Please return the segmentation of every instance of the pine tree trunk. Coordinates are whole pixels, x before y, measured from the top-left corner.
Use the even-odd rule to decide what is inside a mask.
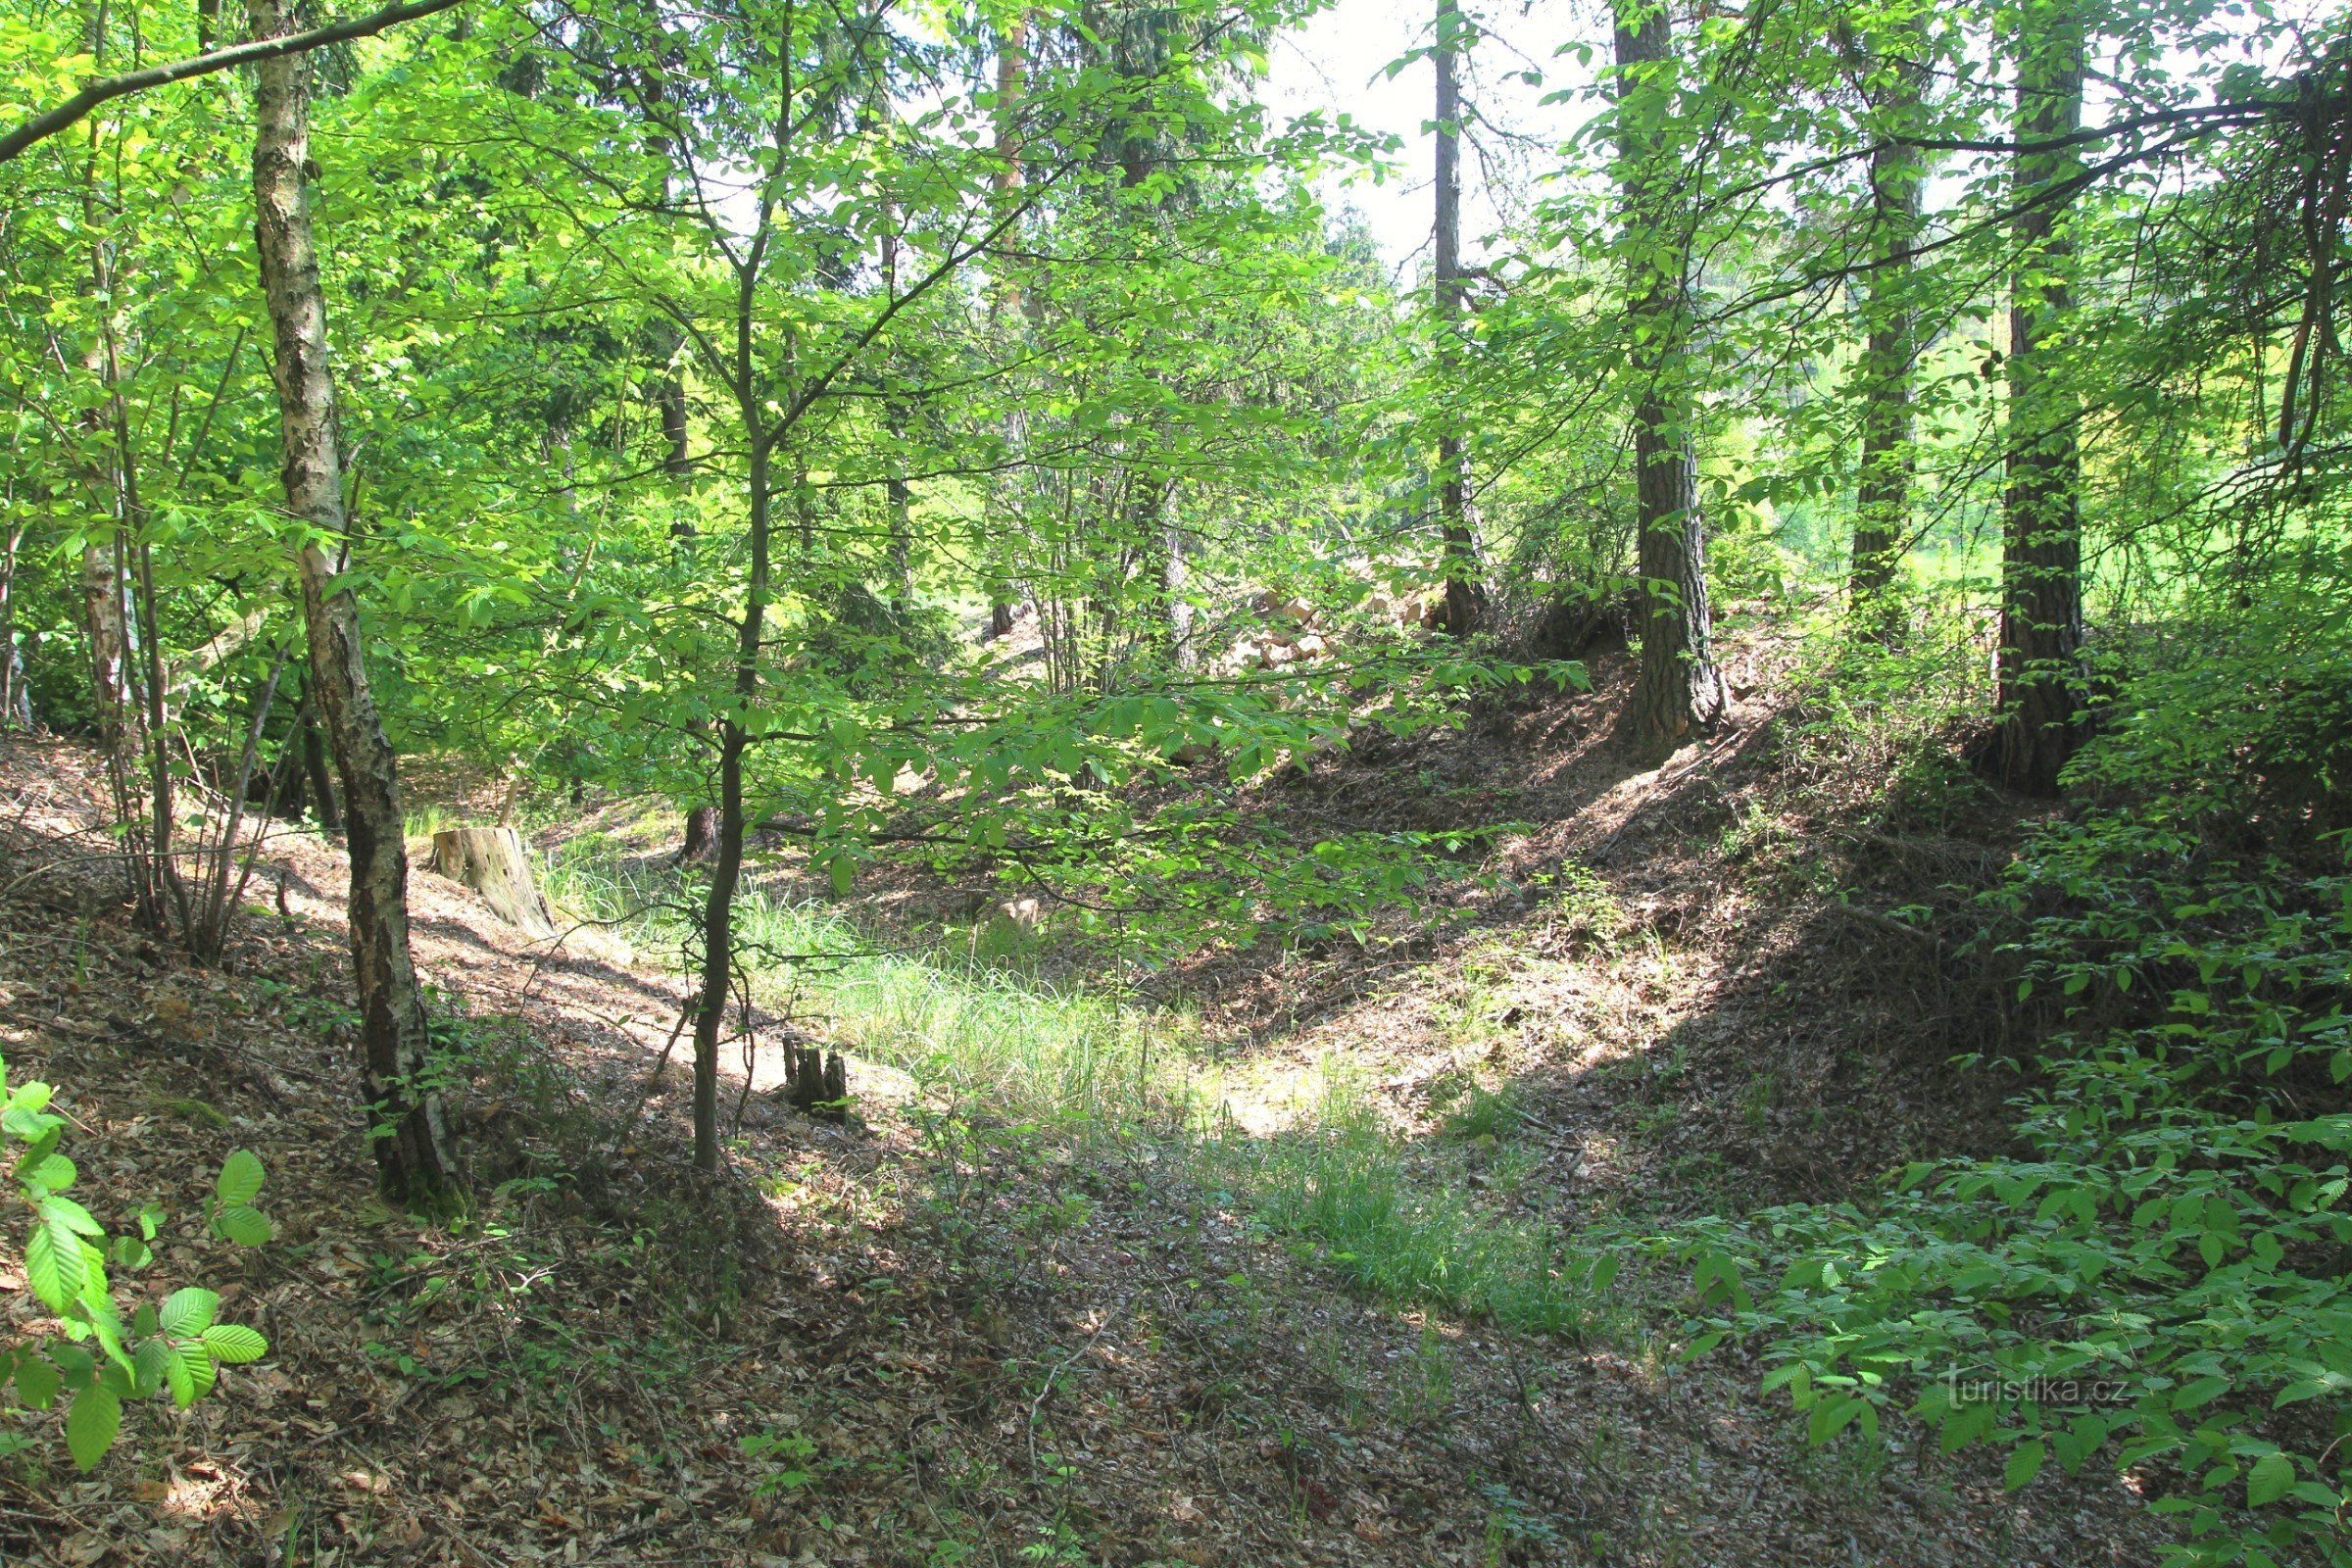
[[[1919,229],[1924,170],[1918,149],[1888,141],[1873,151],[1870,169],[1873,267],[1862,288],[1867,336],[1858,371],[1864,399],[1849,596],[1857,623],[1870,635],[1890,640],[1899,631],[1901,611],[1895,592],[1908,539],[1911,489],[1916,467],[1911,377],[1917,350],[1912,253]],[[1917,132],[1926,39],[1911,27],[1894,44],[1913,51],[1912,59],[1884,62],[1897,85],[1877,131],[1885,139]]]
[[[255,185],[261,269],[274,335],[273,370],[280,404],[284,494],[289,514],[313,530],[298,558],[307,625],[311,687],[341,775],[351,868],[348,921],[360,1008],[365,1095],[382,1134],[373,1141],[379,1179],[386,1198],[419,1211],[446,1214],[463,1208],[465,1194],[438,1090],[431,1088],[426,1016],[410,954],[406,897],[408,869],[394,756],[368,686],[359,608],[318,540],[348,539],[322,286],[308,204],[309,127],[302,57],[266,61],[257,66]],[[247,0],[255,38],[275,36],[298,26],[288,0]]]
[[[1721,717],[1726,696],[1713,659],[1692,430],[1695,407],[1685,365],[1689,324],[1689,257],[1681,244],[1661,238],[1630,267],[1628,312],[1637,393],[1633,419],[1642,649],[1636,684],[1619,723],[1624,734],[1644,754],[1669,752]],[[1663,74],[1672,61],[1673,40],[1666,9],[1641,0],[1618,0],[1616,34],[1619,163],[1627,224],[1637,232],[1665,237],[1675,230],[1676,169],[1666,137],[1671,92]]]
[[[1435,25],[1436,104],[1436,163],[1433,276],[1441,371],[1449,379],[1465,296],[1460,258],[1460,101],[1456,58],[1465,22],[1455,0],[1439,0]],[[1464,443],[1449,421],[1438,437],[1434,478],[1443,544],[1447,632],[1458,638],[1470,636],[1484,616],[1485,595],[1479,575]]]
[[[2069,280],[2074,249],[2064,227],[2072,194],[2050,195],[2082,169],[2075,148],[2057,148],[2017,154],[2012,190],[2014,263],[2007,377],[2007,492],[2005,497],[1996,773],[2007,786],[2034,795],[2053,795],[2079,738],[2083,629],[2079,504],[2081,462],[2077,433],[2080,403],[2052,356],[2071,307]],[[2072,135],[2081,125],[2084,65],[2084,22],[2074,0],[2028,11],[2016,36],[2017,139],[2030,144]]]

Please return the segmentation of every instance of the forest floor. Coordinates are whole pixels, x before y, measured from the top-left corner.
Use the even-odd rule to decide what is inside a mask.
[[[683,1063],[652,1073],[680,1014],[679,977],[590,927],[535,947],[466,890],[418,867],[411,882],[416,959],[469,1083],[459,1107],[479,1200],[460,1228],[426,1227],[374,1201],[348,1027],[340,852],[304,831],[273,838],[241,943],[220,970],[196,971],[130,927],[105,863],[90,757],[66,742],[20,742],[0,756],[0,1025],[11,1077],[58,1083],[85,1202],[113,1224],[159,1197],[176,1219],[142,1289],[210,1283],[272,1348],[185,1415],[154,1403],[95,1474],[75,1475],[53,1441],[0,1462],[0,1558],[54,1563],[386,1564],[1294,1564],[2086,1565],[2153,1563],[2165,1538],[2125,1480],[2051,1473],[2009,1494],[1986,1460],[1893,1441],[1816,1449],[1738,1356],[1676,1363],[1687,1306],[1672,1272],[1634,1260],[1576,1334],[1538,1335],[1351,1292],[1331,1257],[1268,1225],[1233,1171],[1175,1129],[1089,1137],[957,1120],[906,1072],[854,1060],[852,1125],[808,1121],[779,1104],[781,1020],[728,1075],[729,1173],[708,1189],[685,1166]],[[1949,767],[1875,756],[1787,695],[1773,648],[1733,639],[1734,718],[1710,744],[1640,768],[1608,739],[1623,660],[1595,658],[1596,690],[1475,709],[1458,731],[1359,747],[1266,787],[1268,808],[1362,828],[1519,822],[1420,918],[1392,917],[1366,941],[1205,956],[1180,975],[1229,1121],[1279,1141],[1343,1081],[1387,1122],[1405,1178],[1465,1187],[1483,1212],[1576,1228],[1595,1215],[1645,1222],[1863,1191],[1900,1160],[2000,1143],[1999,1087],[1945,1066],[1998,1026],[1980,962],[1895,909],[1953,907],[1999,870],[2023,818]],[[276,1241],[247,1252],[197,1235],[211,1173],[240,1146],[264,1158]],[[639,835],[649,866],[675,824],[607,805],[552,834]],[[885,925],[961,895],[911,881],[866,889],[855,913]],[[39,1314],[21,1278],[0,1275],[0,1311],[21,1331]]]

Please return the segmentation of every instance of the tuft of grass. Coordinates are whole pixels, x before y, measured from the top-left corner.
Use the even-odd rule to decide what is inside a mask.
[[[770,991],[789,991],[796,1010],[821,1016],[832,1036],[861,1055],[905,1070],[926,1088],[990,1114],[1082,1130],[1176,1120],[1188,1110],[1200,1032],[1196,1019],[1175,1009],[1131,1007],[1117,995],[1050,982],[948,953],[878,949],[840,914],[814,906],[785,904],[755,892],[741,904],[743,942],[761,960]]]
[[[1582,1340],[1595,1335],[1605,1322],[1603,1294],[1614,1273],[1613,1261],[1574,1253],[1552,1226],[1480,1209],[1451,1183],[1414,1180],[1392,1135],[1354,1094],[1335,1085],[1318,1116],[1303,1129],[1270,1138],[1219,1140],[1203,1151],[1255,1203],[1269,1226],[1308,1241],[1360,1291],[1397,1305],[1429,1305],[1491,1318],[1501,1327]]]
[[[1494,1091],[1473,1082],[1455,1104],[1444,1115],[1444,1132],[1457,1139],[1497,1141],[1511,1134],[1525,1118],[1525,1092],[1515,1083],[1508,1083]]]
[[[1067,1132],[1179,1119],[1189,1110],[1200,1034],[1197,1018],[1179,1009],[1135,1007],[1113,993],[1053,983],[952,950],[895,950],[877,946],[841,912],[817,905],[786,902],[754,888],[736,902],[737,940],[762,1002],[819,1028],[849,1051],[906,1072],[926,1089],[997,1118],[1052,1124]],[[542,884],[556,903],[599,919],[627,921],[626,934],[649,951],[684,952],[689,925],[674,872],[624,867],[591,850],[551,858]]]

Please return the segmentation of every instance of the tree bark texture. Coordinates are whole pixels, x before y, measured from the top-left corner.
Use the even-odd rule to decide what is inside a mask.
[[[298,557],[307,626],[311,688],[341,776],[351,870],[348,922],[360,1009],[364,1089],[378,1130],[373,1150],[386,1198],[418,1210],[445,1214],[464,1206],[464,1189],[442,1102],[432,1080],[426,1016],[411,956],[406,900],[408,871],[395,760],[366,673],[364,630],[354,596],[338,584],[328,543],[348,540],[324,299],[308,200],[309,131],[304,66],[298,58],[278,58],[257,67],[255,180],[261,270],[274,336],[273,368],[281,414],[282,483],[287,511],[309,530]],[[273,37],[297,26],[289,0],[247,0],[255,37]]]
[[[1637,0],[1619,0],[1615,9],[1620,178],[1628,229],[1650,240],[1632,249],[1627,306],[1636,392],[1633,428],[1637,490],[1640,659],[1636,684],[1620,722],[1624,734],[1643,752],[1668,752],[1720,719],[1727,697],[1713,658],[1704,564],[1704,534],[1692,440],[1695,408],[1685,366],[1689,330],[1689,257],[1682,244],[1660,245],[1654,237],[1672,232],[1679,172],[1666,133],[1671,89],[1662,77],[1674,55],[1667,10]]]
[[[339,840],[343,835],[342,815],[330,768],[327,749],[316,718],[307,712],[303,715],[301,733],[302,764],[308,776],[312,812],[322,834]]]
[[[1439,0],[1435,23],[1436,109],[1436,159],[1433,278],[1442,374],[1450,370],[1465,297],[1460,255],[1460,99],[1458,79],[1458,49],[1465,22],[1455,0]],[[1447,631],[1458,638],[1475,632],[1485,612],[1485,595],[1479,572],[1464,444],[1449,412],[1439,435],[1433,475],[1443,543]]]
[[[1866,339],[1858,372],[1862,382],[1863,408],[1849,596],[1857,623],[1874,636],[1890,639],[1899,627],[1900,607],[1894,594],[1908,541],[1911,491],[1916,468],[1912,381],[1917,346],[1912,256],[1920,226],[1925,170],[1921,153],[1891,139],[1918,129],[1926,41],[1914,29],[1891,40],[1891,47],[1913,50],[1913,58],[1879,61],[1891,96],[1877,129],[1886,142],[1873,151],[1870,167],[1872,269],[1862,287]]]
[[[537,887],[519,833],[508,826],[439,830],[433,837],[433,870],[477,892],[501,918],[535,940],[551,940],[558,934],[551,909]]]
[[[715,1175],[719,1164],[716,1068],[719,1039],[733,981],[732,911],[742,868],[747,822],[744,800],[744,759],[751,740],[744,721],[758,697],[765,606],[770,593],[772,529],[772,455],[769,440],[761,431],[762,408],[757,397],[749,349],[751,297],[748,285],[742,296],[738,321],[738,367],[744,425],[753,434],[749,466],[749,542],[751,562],[744,612],[740,622],[734,687],[740,707],[720,719],[718,818],[711,878],[702,920],[703,958],[694,1027],[694,1164],[703,1173]]]
[[[2052,795],[2079,739],[2083,627],[2080,516],[2079,401],[2054,358],[2070,311],[2073,247],[2065,226],[2082,159],[2072,148],[2018,153],[2013,173],[2013,266],[2007,379],[2007,460],[1997,704],[2001,721],[1993,760],[2001,782],[2026,794]],[[2081,127],[2085,45],[2079,0],[2040,0],[2022,15],[2014,41],[2017,76],[2016,138],[2029,144],[2068,136]]]

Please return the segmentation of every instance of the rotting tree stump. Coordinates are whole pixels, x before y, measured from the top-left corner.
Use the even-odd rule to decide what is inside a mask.
[[[552,939],[558,934],[549,906],[537,888],[519,834],[508,827],[442,829],[434,834],[433,870],[478,892],[501,918],[536,940]]]
[[[805,1047],[788,1040],[784,1046],[787,1075],[782,1097],[789,1105],[813,1118],[837,1122],[846,1121],[848,1095],[846,1083],[846,1064],[840,1054],[815,1046]]]

